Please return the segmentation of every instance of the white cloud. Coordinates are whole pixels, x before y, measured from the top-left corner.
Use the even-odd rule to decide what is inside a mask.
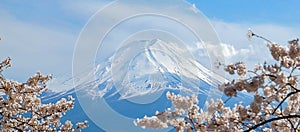
[[[72,59],[73,47],[75,43],[77,34],[74,34],[69,30],[63,27],[47,27],[23,21],[17,18],[11,14],[2,9],[0,12],[1,19],[0,30],[0,34],[2,39],[0,42],[0,60],[8,56],[12,57],[12,67],[3,73],[9,77],[21,81],[25,81],[25,79],[40,70],[43,73],[49,74],[51,73],[56,74],[60,73],[71,72],[71,66]]]
[[[215,20],[212,20],[211,22],[219,36],[222,42],[221,46],[223,50],[222,51],[227,59],[227,62],[231,62],[242,61],[246,62],[251,67],[258,63],[262,63],[265,61],[272,61],[270,54],[264,41],[258,38],[253,38],[250,42],[246,37],[246,35],[248,28],[251,28],[253,32],[265,37],[272,41],[277,42],[281,44],[287,44],[287,41],[297,38],[299,34],[300,28],[289,27],[271,24],[254,24],[236,23],[232,23]]]
[[[206,62],[204,58],[209,56],[208,52],[215,57],[220,59],[224,59],[226,62],[226,64],[231,63],[233,63],[237,61],[246,59],[251,51],[253,47],[249,46],[244,48],[236,49],[235,45],[223,43],[222,42],[219,44],[213,44],[202,42],[196,42],[196,46],[194,47],[187,47],[187,49],[195,55],[196,53],[196,56],[201,57],[201,59],[199,59],[202,63],[214,63],[212,62]],[[210,61],[212,61],[211,59]],[[206,64],[202,64],[204,65]]]
[[[250,49],[236,49],[233,45],[229,44],[222,43],[219,45],[214,45],[206,44],[206,49],[213,52],[215,55],[216,56],[221,55],[219,54],[223,55],[226,62],[227,63],[232,63],[236,60],[246,58],[248,53],[250,53]]]

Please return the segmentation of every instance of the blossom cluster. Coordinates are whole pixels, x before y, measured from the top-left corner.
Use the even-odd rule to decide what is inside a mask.
[[[170,108],[163,112],[156,112],[156,116],[148,117],[146,116],[142,119],[137,119],[134,123],[135,125],[139,125],[143,128],[149,127],[154,128],[166,128],[169,126],[173,126],[175,127],[177,131],[185,131],[183,130],[191,131],[193,127],[193,122],[191,121],[187,122],[185,121],[185,117],[181,116],[186,114],[192,118],[192,117],[196,117],[197,112],[199,109],[197,96],[193,95],[189,97],[184,97],[180,95],[176,95],[173,93],[167,92],[166,96],[170,101],[171,99],[172,105],[176,108],[173,112],[171,108]]]
[[[247,71],[246,69],[246,65],[242,62],[236,62],[238,63],[227,65],[224,69],[224,70],[232,75],[236,73],[235,72],[239,75],[242,76],[246,75]]]
[[[252,70],[247,70],[245,64],[241,62],[234,64],[224,66],[224,70],[230,74],[230,75],[237,74],[237,79],[232,80],[231,82],[225,83],[219,86],[219,90],[223,92],[228,98],[234,97],[241,92],[246,92],[254,97],[250,105],[244,106],[242,102],[231,107],[226,107],[225,103],[221,100],[211,100],[206,103],[206,110],[199,108],[197,97],[194,95],[188,97],[167,93],[167,97],[172,103],[173,107],[161,112],[156,112],[155,116],[134,120],[134,124],[143,128],[159,128],[174,127],[179,132],[188,131],[252,131],[256,130],[269,132],[274,131],[300,131],[300,90],[298,85],[299,81],[298,77],[300,68],[300,46],[297,39],[289,42],[289,46],[285,47],[275,43],[269,43],[268,48],[272,56],[275,61],[274,64],[259,64]],[[250,37],[255,36],[268,40],[251,32],[248,33]]]
[[[87,122],[78,122],[75,128],[71,122],[72,121],[66,121],[63,125],[60,121],[61,118],[66,112],[74,107],[74,99],[70,95],[67,99],[63,98],[55,103],[46,104],[42,104],[40,97],[41,93],[46,90],[46,82],[51,79],[51,76],[47,76],[42,74],[39,72],[27,80],[26,83],[20,83],[16,81],[11,80],[7,80],[3,75],[0,75],[0,92],[3,96],[0,96],[0,129],[3,131],[71,131],[80,130],[83,128],[87,127]],[[1,63],[0,64],[0,69],[2,72],[4,68],[10,67],[10,58],[8,58]]]

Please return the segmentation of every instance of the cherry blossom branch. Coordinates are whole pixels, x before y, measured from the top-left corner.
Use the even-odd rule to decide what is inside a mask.
[[[286,99],[290,97],[290,96],[299,92],[300,92],[300,90],[295,90],[297,91],[291,92],[288,94],[287,95],[277,106],[272,113],[272,116],[280,106],[284,103]]]
[[[266,38],[261,36],[254,33],[249,29],[247,35],[248,38],[251,39],[251,37],[256,36],[254,37],[260,38],[268,42],[269,43],[273,43],[271,41]]]
[[[287,119],[289,122],[292,128],[292,130],[293,128],[295,132],[296,131],[294,125],[290,119]]]
[[[265,124],[270,123],[270,122],[284,119],[296,118],[300,118],[300,115],[290,115],[286,116],[283,116],[270,119],[255,125],[255,126],[252,127],[245,131],[246,132],[251,132],[249,131],[254,130],[259,127],[264,125]]]
[[[39,97],[42,92],[46,89],[46,82],[51,79],[51,76],[45,76],[39,72],[33,76],[28,79],[26,83],[19,83],[15,81],[8,80],[1,74],[4,68],[10,67],[10,58],[8,58],[0,63],[0,89],[5,95],[4,97],[0,97],[0,128],[4,131],[52,131],[56,130],[65,131],[70,131],[79,130],[83,128],[87,127],[87,122],[80,122],[76,124],[76,128],[75,129],[70,121],[66,121],[65,124],[61,124],[60,121],[63,112],[66,112],[74,107],[74,100],[71,96],[66,99],[63,98],[54,104],[42,104]]]
[[[292,77],[293,72],[299,67],[296,66],[294,67],[293,67],[290,73],[289,77]]]
[[[193,119],[192,117],[191,119],[191,112],[189,112],[188,115],[189,115],[188,119],[191,123],[192,124],[192,128],[195,128],[195,123]]]

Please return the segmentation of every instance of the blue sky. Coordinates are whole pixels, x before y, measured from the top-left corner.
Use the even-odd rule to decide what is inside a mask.
[[[62,1],[56,0],[35,1],[35,0],[24,1],[12,0],[2,0],[0,3],[0,15],[1,17],[0,34],[3,39],[0,46],[1,53],[0,54],[1,58],[5,58],[5,56],[10,56],[13,58],[14,69],[9,70],[8,75],[15,79],[22,80],[31,75],[37,70],[39,70],[47,74],[52,73],[58,75],[71,74],[71,63],[73,51],[77,38],[81,30],[90,17],[98,10],[102,8],[110,2],[109,0],[93,0],[83,1],[77,0],[73,1],[69,0]],[[200,11],[210,19],[218,34],[222,42],[234,46],[229,48],[229,50],[233,48],[236,50],[250,48],[243,46],[237,43],[250,43],[244,37],[247,29],[250,27],[261,34],[277,42],[284,43],[288,40],[299,36],[299,30],[300,12],[297,7],[299,1],[290,1],[286,2],[280,1],[265,1],[253,0],[245,2],[241,2],[236,0],[224,1],[219,1],[189,0],[188,2],[195,4]],[[33,53],[41,54],[41,52],[48,54],[42,57]],[[60,63],[60,68],[56,67],[54,64]],[[18,72],[23,72],[23,74],[13,74]],[[46,53],[46,49],[50,52]]]
[[[56,90],[62,90],[72,87],[72,83],[63,84],[61,83],[72,76],[72,63],[73,53],[77,39],[82,29],[92,15],[98,10],[103,8],[113,1],[105,0],[45,0],[41,1],[33,0],[22,1],[16,0],[1,0],[0,5],[0,36],[2,39],[0,42],[0,60],[9,56],[13,59],[12,63],[13,67],[9,69],[4,73],[9,78],[20,81],[24,81],[36,72],[40,71],[46,74],[53,74],[55,79],[49,89]],[[298,7],[300,3],[299,1],[268,1],[254,0],[248,1],[230,0],[226,1],[206,0],[187,0],[194,5],[208,18],[218,34],[222,43],[220,45],[228,63],[235,61],[246,61],[250,64],[270,59],[269,53],[265,49],[265,42],[255,39],[249,42],[246,38],[246,33],[249,27],[258,33],[276,42],[285,43],[289,40],[300,36],[300,27],[300,11]]]
[[[298,21],[299,23],[300,18],[298,17],[300,13],[298,9],[299,1],[295,0],[285,1],[264,1],[256,0],[246,1],[240,2],[239,0],[221,1],[211,0],[213,1],[197,0],[188,0],[188,2],[196,4],[197,8],[201,10],[205,15],[211,19],[215,19],[230,22],[247,23],[251,24],[256,23],[269,23],[282,25],[289,26],[299,26]],[[88,5],[87,3],[96,3],[99,8],[109,2],[109,0],[91,0],[85,1],[83,5],[79,5],[79,3],[81,4],[80,0],[71,1],[71,0],[60,1],[56,0],[37,1],[31,0],[27,1],[9,0],[3,0],[0,5],[3,10],[8,11],[12,15],[23,21],[31,22],[45,26],[51,26],[60,25],[67,26],[67,28],[78,28],[86,22],[86,18],[79,18],[77,13]],[[82,8],[79,7],[77,12],[72,13],[64,8],[64,4],[69,4],[72,3],[76,3]],[[87,12],[91,13],[95,12],[96,8],[92,9],[85,9],[82,14]]]
[[[287,26],[294,26],[299,27],[300,17],[299,19],[300,12],[298,8],[299,1],[295,0],[283,1],[271,1],[263,0],[265,1],[257,0],[241,1],[237,0],[221,1],[211,0],[213,1],[195,0],[188,0],[191,2],[197,4],[197,6],[207,17],[228,22],[242,23],[253,24],[260,24],[264,23],[273,24],[277,24]]]

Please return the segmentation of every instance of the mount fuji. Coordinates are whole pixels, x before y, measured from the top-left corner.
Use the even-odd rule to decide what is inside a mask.
[[[44,103],[53,102],[69,95],[71,95],[76,98],[75,104],[75,108],[69,111],[63,118],[62,122],[67,119],[75,122],[85,120],[89,120],[89,127],[82,131],[108,131],[92,119],[90,115],[85,113],[85,108],[86,104],[81,104],[79,99],[83,96],[90,98],[91,101],[96,101],[103,98],[109,106],[116,112],[125,117],[132,119],[140,118],[146,115],[153,115],[157,110],[162,111],[171,106],[171,103],[166,99],[165,94],[168,91],[184,95],[189,95],[194,94],[198,95],[199,101],[199,105],[203,107],[205,102],[209,98],[218,98],[227,99],[219,91],[215,90],[218,85],[226,81],[225,78],[202,65],[186,47],[182,45],[157,39],[152,40],[144,40],[134,41],[123,45],[109,57],[95,66],[95,68],[89,73],[94,75],[95,79],[89,80],[72,87],[66,91],[56,92],[51,91],[44,93],[42,99]],[[250,97],[243,95],[239,95],[239,97],[230,100],[227,105],[230,105],[238,102],[242,99]],[[82,81],[75,77],[68,81]],[[77,95],[78,91],[83,94]],[[118,124],[118,120],[113,122]],[[101,105],[98,109],[101,110]]]

